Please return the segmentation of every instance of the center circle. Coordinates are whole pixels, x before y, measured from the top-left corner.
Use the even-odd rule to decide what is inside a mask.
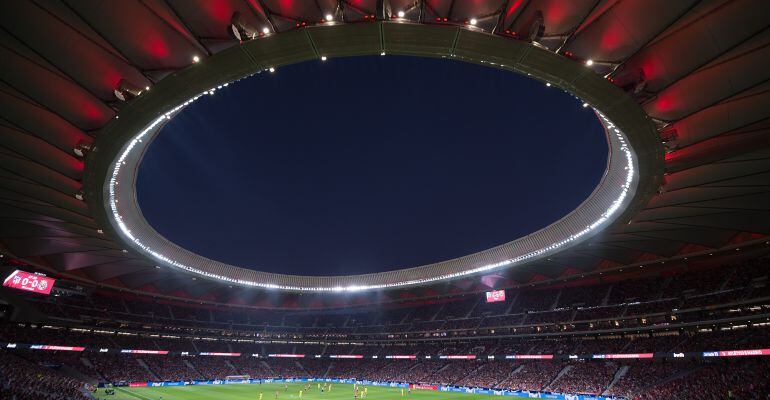
[[[599,183],[607,164],[607,145],[603,130],[593,113],[572,96],[517,74],[474,65],[437,59],[372,56],[296,64],[247,78],[192,104],[172,119],[148,148],[138,170],[137,195],[142,214],[158,232],[176,244],[208,258],[256,270],[299,275],[346,275],[385,271],[444,260],[486,249],[545,227],[575,209]]]

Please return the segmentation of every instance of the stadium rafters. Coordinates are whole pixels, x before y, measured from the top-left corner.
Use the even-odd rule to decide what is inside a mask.
[[[608,116],[622,131],[640,126],[610,114],[614,109],[591,99],[605,87],[622,94],[622,103],[643,111],[657,130],[648,135],[658,145],[661,169],[640,167],[640,190],[625,216],[582,243],[514,267],[452,280],[452,290],[466,291],[492,285],[504,287],[585,276],[658,262],[681,262],[689,258],[765,245],[770,229],[770,141],[768,137],[768,79],[770,72],[770,4],[759,0],[713,1],[514,1],[492,0],[475,2],[427,1],[291,2],[271,0],[77,2],[76,1],[11,1],[0,5],[0,105],[0,228],[0,241],[3,251],[56,274],[103,286],[204,301],[271,306],[316,301],[257,293],[247,288],[233,290],[210,279],[192,279],[127,247],[101,214],[106,209],[93,185],[102,173],[97,159],[119,114],[127,117],[146,101],[161,98],[164,85],[180,84],[176,77],[204,70],[218,60],[234,63],[221,84],[252,72],[265,59],[276,65],[313,58],[375,53],[369,42],[378,43],[377,53],[457,56],[514,67],[512,62],[489,58],[496,50],[506,53],[520,48],[521,71],[569,90]],[[577,92],[556,69],[578,67],[596,87]],[[228,35],[237,11],[239,25],[255,39],[240,44]],[[378,292],[367,301],[386,301],[398,296]],[[320,300],[322,306],[340,301],[332,297]],[[115,95],[139,98],[121,103]],[[187,100],[166,103],[168,111]],[[279,58],[304,52],[301,58]],[[137,123],[135,133],[147,126]]]

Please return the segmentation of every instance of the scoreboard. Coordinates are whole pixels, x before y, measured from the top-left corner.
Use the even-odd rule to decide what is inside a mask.
[[[506,299],[504,290],[493,290],[495,291],[490,291],[486,292],[486,301],[487,303],[498,302],[502,302]]]
[[[4,279],[3,286],[25,291],[37,293],[45,295],[49,295],[55,282],[55,279],[40,275],[19,270],[16,270]]]
[[[505,291],[503,290],[493,290],[495,291],[490,291],[486,292],[486,302],[488,303],[497,302],[501,302],[505,301]]]

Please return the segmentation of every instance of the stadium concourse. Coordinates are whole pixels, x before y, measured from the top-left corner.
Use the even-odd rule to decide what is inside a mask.
[[[93,400],[96,387],[172,396],[174,386],[201,393],[224,393],[232,388],[322,379],[342,386],[358,382],[435,394],[432,398],[493,395],[561,399],[766,399],[770,394],[770,258],[770,2],[764,0],[123,0],[22,0],[0,2],[0,275],[0,400]],[[607,169],[598,186],[580,206],[546,228],[476,253],[425,265],[341,276],[288,275],[238,267],[180,248],[153,230],[136,205],[135,178],[145,150],[167,122],[197,99],[252,75],[301,62],[320,62],[335,57],[392,55],[446,58],[519,74],[572,96],[595,115],[608,141]]]

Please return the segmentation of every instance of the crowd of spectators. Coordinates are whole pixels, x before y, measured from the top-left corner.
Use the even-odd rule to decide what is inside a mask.
[[[199,356],[195,357],[187,357],[186,360],[190,363],[197,374],[200,375],[202,379],[215,379],[224,380],[227,376],[240,375],[235,368],[229,361],[228,357],[206,356]]]
[[[126,299],[115,294],[94,292],[83,298],[73,297],[50,298],[36,302],[41,311],[53,316],[76,319],[87,316],[103,323],[154,325],[154,329],[166,328],[170,331],[192,327],[236,331],[253,336],[275,338],[300,335],[308,337],[380,337],[384,335],[472,335],[477,329],[514,330],[518,333],[531,333],[633,328],[671,322],[674,315],[679,322],[694,322],[720,316],[711,311],[704,315],[701,308],[759,299],[769,294],[767,259],[761,259],[734,265],[680,272],[664,278],[652,277],[595,285],[588,290],[584,287],[546,288],[530,288],[508,291],[509,302],[487,304],[477,295],[462,295],[430,301],[425,304],[343,313],[304,312],[295,314],[283,312],[174,303],[136,296]],[[741,310],[741,314],[762,313],[753,305]],[[729,307],[721,314],[735,316],[735,307]],[[223,347],[216,343],[200,343],[202,347]]]
[[[481,364],[479,368],[475,370],[473,374],[467,375],[458,381],[453,383],[461,386],[474,387],[495,388],[499,387],[498,384],[508,377],[518,365],[509,361],[488,361]]]
[[[291,313],[196,305],[96,293],[83,298],[51,298],[37,303],[41,311],[73,320],[89,314],[93,325],[41,324],[0,324],[0,341],[9,343],[78,346],[108,350],[74,353],[21,350],[0,353],[1,394],[16,390],[17,400],[35,399],[52,400],[81,399],[83,382],[219,379],[238,374],[254,377],[331,377],[573,393],[612,394],[632,398],[766,398],[768,362],[761,358],[716,362],[688,360],[623,361],[593,360],[500,360],[500,355],[553,355],[633,353],[685,353],[709,351],[770,348],[769,328],[743,323],[715,325],[713,320],[769,314],[766,259],[728,267],[686,272],[664,278],[649,278],[597,285],[589,290],[579,287],[525,289],[508,293],[510,302],[486,304],[480,297],[470,295],[431,300],[422,305],[396,306],[373,311]],[[121,349],[168,350],[171,355],[119,354]],[[201,352],[242,353],[237,357],[201,356]],[[263,358],[269,354],[304,354],[306,358]],[[364,355],[368,359],[328,359],[327,355]],[[475,355],[475,360],[449,360],[438,356]],[[701,326],[668,328],[680,322],[704,322]],[[457,331],[467,331],[471,337],[484,332],[484,339],[456,336]],[[385,359],[390,355],[411,355],[411,360]],[[371,338],[388,338],[388,345]]]
[[[187,357],[167,357],[159,355],[150,355],[142,357],[142,360],[156,378],[162,381],[182,381],[192,379],[198,379],[202,377],[187,363]]]
[[[54,370],[40,366],[8,352],[0,351],[0,399],[27,400],[86,400],[91,398],[87,395],[85,383],[58,373]]]
[[[611,362],[596,362],[584,361],[582,362],[570,363],[568,369],[556,379],[547,386],[548,391],[563,393],[581,393],[597,395],[601,394],[610,384],[618,369],[618,365]]]
[[[609,395],[622,396],[630,398],[637,394],[654,385],[663,381],[667,378],[692,369],[696,367],[692,363],[684,361],[672,362],[658,362],[641,361],[627,365],[628,369],[626,373],[607,391]]]
[[[515,370],[503,381],[498,383],[498,387],[522,390],[537,391],[541,390],[556,378],[557,374],[565,367],[561,362],[543,361],[534,361],[525,364]]]
[[[142,365],[137,357],[126,355],[98,354],[97,355],[87,358],[108,382],[152,381],[154,378],[150,371]]]
[[[766,378],[770,372],[770,360],[763,358],[748,358],[723,361],[667,360],[610,361],[606,360],[531,360],[523,363],[505,360],[405,360],[261,359],[254,357],[180,356],[91,354],[88,358],[54,352],[44,357],[40,351],[1,351],[0,356],[0,394],[15,393],[17,400],[37,399],[46,400],[84,400],[85,382],[63,374],[65,368],[81,371],[91,384],[101,381],[116,382],[150,381],[157,380],[174,381],[200,379],[224,379],[229,376],[244,375],[254,378],[297,378],[308,377],[374,380],[518,390],[614,395],[632,399],[686,398],[711,399],[763,399],[770,395],[770,387]]]
[[[763,358],[758,359],[746,360],[734,362],[711,363],[694,368],[660,384],[639,393],[633,393],[631,397],[643,400],[654,400],[667,398],[708,400],[731,399],[742,400],[765,399],[770,398],[770,382],[768,378],[770,374],[770,362]]]

